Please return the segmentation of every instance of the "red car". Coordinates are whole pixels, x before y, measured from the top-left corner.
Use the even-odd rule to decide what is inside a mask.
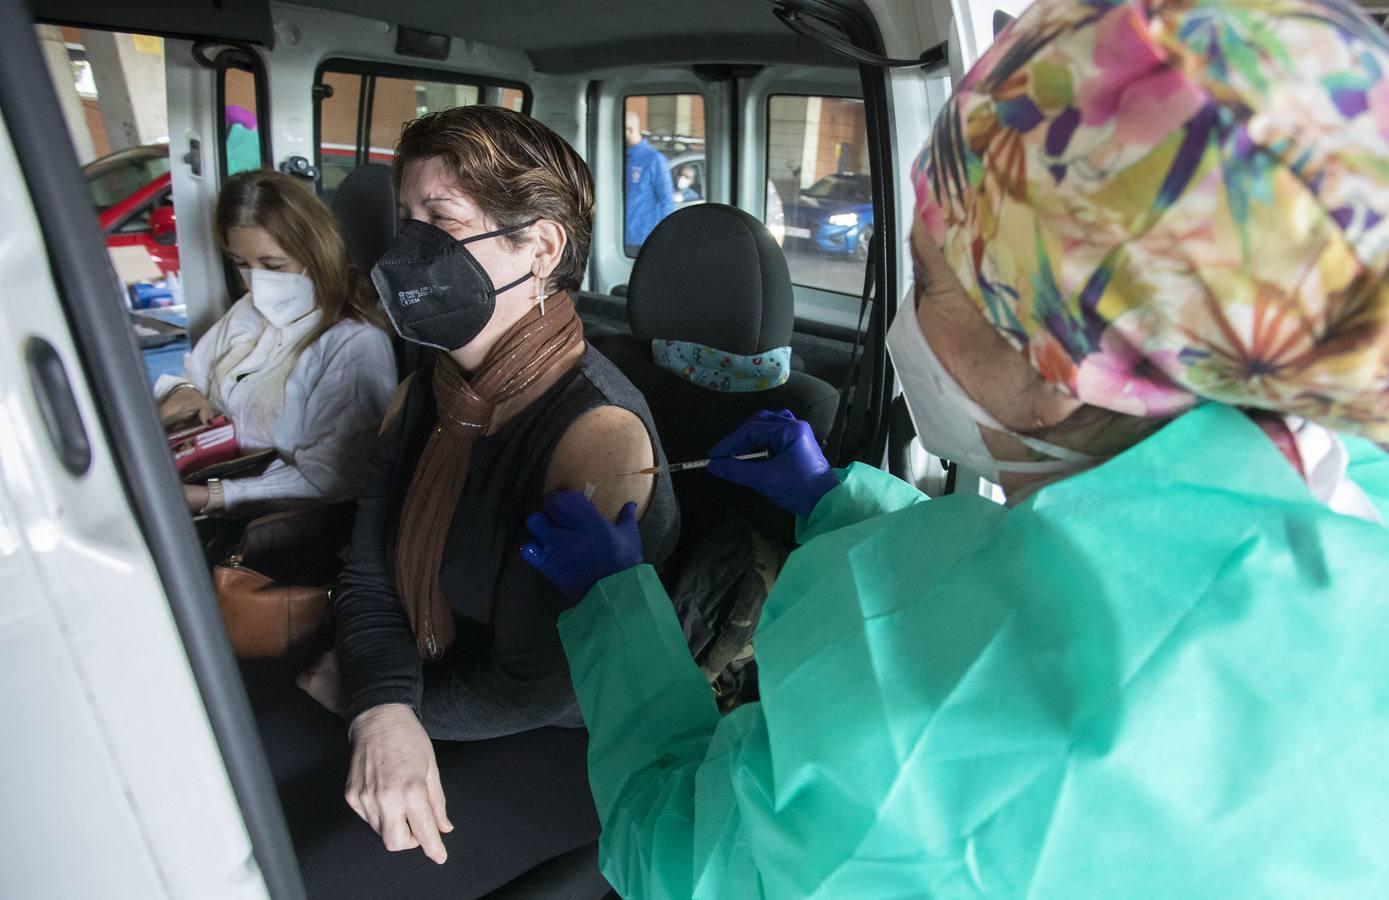
[[[179,271],[175,213],[172,201],[167,144],[153,144],[134,147],[114,153],[88,164],[83,170],[107,247],[133,246],[142,247],[163,274]]]
[[[179,270],[175,212],[172,201],[170,169],[167,144],[151,144],[125,149],[99,159],[82,168],[107,247],[136,246],[143,248],[162,273],[166,275]],[[321,148],[323,172],[323,195],[326,203],[338,184],[355,165],[355,149],[345,145],[325,145]],[[372,147],[369,154],[370,162],[389,166],[393,158],[392,149]]]

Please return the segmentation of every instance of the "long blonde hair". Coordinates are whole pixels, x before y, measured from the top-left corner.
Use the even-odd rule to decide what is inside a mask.
[[[221,251],[228,252],[228,234],[232,228],[263,228],[288,256],[301,265],[314,284],[315,303],[322,316],[319,323],[294,352],[293,359],[343,318],[360,320],[384,329],[385,323],[366,275],[358,270],[352,262],[331,212],[299,179],[266,168],[239,173],[229,178],[220,192],[213,222]]]

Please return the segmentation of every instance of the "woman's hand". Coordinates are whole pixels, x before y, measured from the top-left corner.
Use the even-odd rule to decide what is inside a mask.
[[[198,484],[184,484],[183,488],[185,499],[191,512],[198,514],[209,504],[209,490],[206,485]]]
[[[756,490],[796,516],[808,518],[821,498],[839,484],[808,424],[795,418],[788,410],[775,412],[759,411],[711,450],[710,474]],[[771,452],[769,459],[756,461],[738,460],[733,457],[764,450]]]
[[[529,516],[525,523],[535,539],[522,546],[522,557],[552,582],[575,604],[602,578],[639,565],[643,558],[635,502],[629,502],[620,510],[615,523],[608,522],[601,513],[583,494],[573,491],[556,491],[546,497],[543,511]]]
[[[350,807],[380,835],[387,850],[398,851],[421,847],[429,859],[441,865],[448,859],[440,833],[450,833],[454,827],[446,816],[445,801],[432,743],[410,706],[402,704],[383,704],[360,714],[350,724],[352,755],[345,796]]]
[[[297,676],[296,684],[329,711],[341,717],[345,715],[342,697],[340,676],[335,653],[332,649],[323,654],[311,668]]]
[[[217,414],[205,396],[191,385],[180,385],[164,397],[158,408],[161,421],[165,428],[181,422],[196,418],[199,424],[205,424],[215,418]]]

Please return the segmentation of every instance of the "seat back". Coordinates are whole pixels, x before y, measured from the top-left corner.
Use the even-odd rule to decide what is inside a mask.
[[[838,391],[828,383],[794,370],[784,385],[757,392],[728,393],[709,390],[657,366],[652,360],[652,340],[679,340],[703,344],[740,355],[752,355],[790,344],[794,322],[794,296],[785,256],[763,224],[742,210],[716,203],[684,207],[661,222],[644,243],[633,270],[628,293],[628,312],[632,336],[614,335],[594,339],[594,344],[622,370],[647,399],[668,459],[676,462],[706,457],[711,447],[759,409],[787,409],[807,422],[822,441],[831,428],[839,400]],[[728,509],[737,510],[766,537],[789,544],[794,536],[793,518],[753,492],[695,470],[674,476],[686,534],[694,539],[716,525]]]
[[[347,175],[334,194],[331,207],[353,264],[368,278],[373,267],[395,238],[400,219],[391,168],[380,164],[368,164],[355,169]],[[419,346],[392,335],[399,378],[403,378],[417,368],[420,351]]]
[[[399,219],[396,197],[390,167],[378,164],[369,164],[357,168],[347,175],[333,196],[331,207],[347,247],[350,258],[360,271],[367,275],[395,237]]]

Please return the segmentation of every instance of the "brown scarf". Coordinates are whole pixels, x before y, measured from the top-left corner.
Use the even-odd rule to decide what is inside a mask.
[[[474,441],[491,432],[499,407],[522,407],[554,381],[545,377],[583,342],[583,326],[567,293],[548,299],[544,314],[536,306],[501,338],[471,380],[452,359],[441,354],[433,375],[438,424],[425,447],[406,494],[396,538],[394,563],[397,591],[411,624],[422,657],[435,660],[447,650],[456,635],[452,612],[440,589],[439,578],[446,537],[467,480]]]

